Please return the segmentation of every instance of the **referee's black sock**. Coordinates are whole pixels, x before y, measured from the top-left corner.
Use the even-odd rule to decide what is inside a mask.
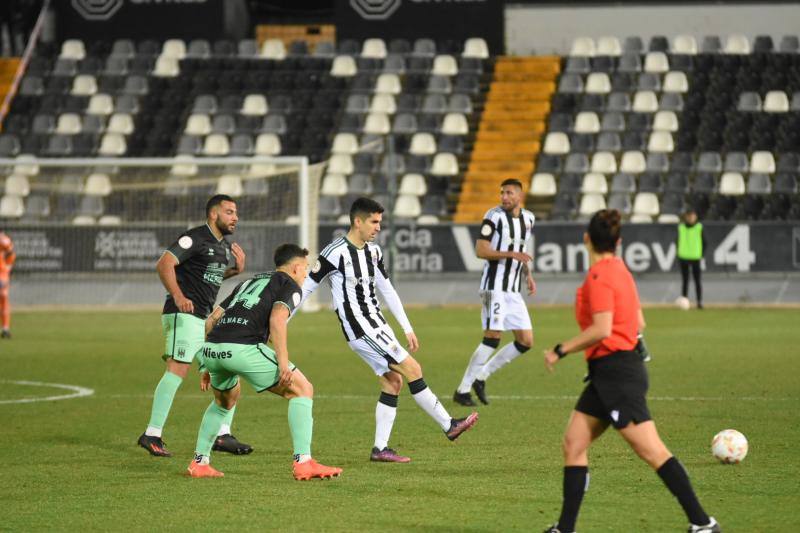
[[[575,526],[579,510],[583,497],[588,485],[589,475],[587,466],[564,466],[563,491],[563,499],[561,515],[558,521],[558,529],[565,533],[570,533],[575,531]]]
[[[704,525],[709,523],[710,519],[703,509],[695,494],[686,471],[680,462],[673,456],[664,463],[657,471],[658,474],[671,492],[678,500],[691,523],[697,525]]]

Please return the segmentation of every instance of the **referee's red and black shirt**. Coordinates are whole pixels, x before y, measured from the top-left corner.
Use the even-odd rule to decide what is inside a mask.
[[[634,279],[621,258],[615,256],[600,260],[590,268],[581,287],[577,289],[575,310],[577,321],[582,331],[586,329],[593,323],[592,315],[603,312],[612,312],[612,332],[608,337],[585,350],[585,358],[589,360],[599,358],[618,351],[632,350],[637,343],[638,329],[638,314],[640,307],[638,293]]]

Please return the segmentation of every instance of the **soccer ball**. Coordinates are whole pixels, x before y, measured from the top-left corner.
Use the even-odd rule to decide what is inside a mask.
[[[682,310],[689,310],[690,308],[690,302],[688,298],[681,296],[676,299],[675,303],[678,308]]]
[[[745,436],[739,431],[732,429],[725,429],[714,436],[711,447],[713,455],[721,462],[729,464],[735,464],[741,462],[746,456],[748,452],[748,442]]]

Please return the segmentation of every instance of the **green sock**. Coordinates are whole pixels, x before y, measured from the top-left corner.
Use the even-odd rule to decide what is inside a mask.
[[[167,371],[163,375],[156,388],[154,394],[150,420],[148,424],[148,428],[153,428],[162,429],[168,416],[175,395],[182,382],[182,377]]]
[[[313,418],[312,413],[313,399],[305,397],[298,397],[289,400],[288,411],[288,418],[291,436],[292,436],[294,453],[296,455],[311,455],[311,444],[313,425]]]
[[[228,410],[216,404],[213,400],[208,407],[203,417],[198,434],[195,452],[200,455],[209,456],[214,442],[219,431],[220,426],[232,410]]]

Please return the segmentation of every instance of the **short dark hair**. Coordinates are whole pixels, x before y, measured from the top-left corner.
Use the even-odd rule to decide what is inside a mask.
[[[518,188],[522,189],[523,187],[522,183],[517,179],[515,178],[510,178],[505,180],[501,183],[501,187],[509,186],[509,185],[518,187]]]
[[[206,216],[208,217],[212,209],[220,204],[225,201],[236,203],[234,199],[228,195],[222,194],[218,194],[213,196],[207,201],[206,206]]]
[[[364,218],[366,216],[376,213],[382,214],[385,210],[381,204],[369,198],[361,197],[355,200],[352,205],[349,212],[350,224],[354,224],[355,217]]]
[[[306,249],[301,247],[293,243],[286,243],[278,246],[274,252],[274,259],[275,267],[278,268],[288,263],[293,259],[307,257],[310,252]]]
[[[595,251],[601,253],[615,251],[621,234],[621,215],[619,211],[615,209],[603,209],[595,213],[590,220],[587,231],[590,240]]]

